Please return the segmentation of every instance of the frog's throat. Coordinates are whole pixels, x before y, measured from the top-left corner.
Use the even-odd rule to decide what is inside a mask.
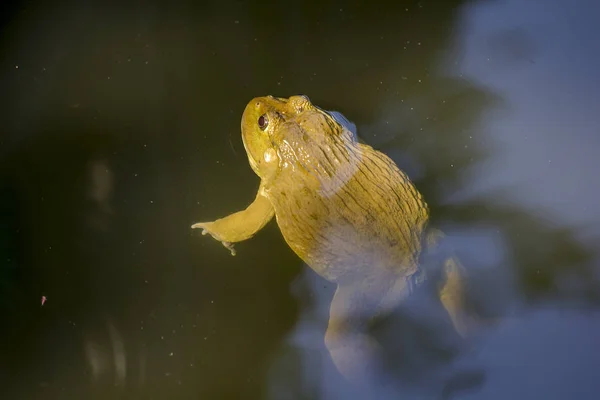
[[[252,169],[258,176],[262,178],[262,175],[259,168],[258,169],[258,165],[256,161],[250,154],[251,153],[247,153],[249,162]]]
[[[258,164],[251,151],[250,152],[246,141],[243,135],[242,136],[242,142],[249,161],[249,163],[252,169],[258,176],[262,178],[262,175],[258,166]]]

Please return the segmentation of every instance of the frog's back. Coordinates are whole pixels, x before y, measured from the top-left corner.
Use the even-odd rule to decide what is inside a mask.
[[[319,274],[333,281],[361,278],[373,271],[385,269],[408,276],[417,270],[417,261],[421,248],[421,237],[428,218],[427,205],[408,177],[401,171],[390,158],[368,146],[348,140],[341,146],[318,146],[312,149],[320,153],[304,158],[318,161],[311,166],[306,162],[283,171],[269,190],[281,231],[290,247]]]

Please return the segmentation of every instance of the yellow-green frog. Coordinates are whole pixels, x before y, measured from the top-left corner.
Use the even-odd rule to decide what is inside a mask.
[[[286,242],[299,257],[322,277],[336,284],[337,288],[330,307],[330,316],[324,341],[338,370],[349,380],[361,380],[368,374],[380,349],[379,345],[366,331],[369,321],[392,310],[408,295],[411,282],[420,271],[418,263],[421,252],[436,244],[443,233],[427,227],[429,214],[427,204],[409,179],[388,156],[359,141],[351,124],[339,113],[327,112],[313,105],[306,96],[293,96],[287,99],[269,96],[255,98],[246,106],[241,123],[242,139],[251,167],[261,180],[256,198],[246,209],[212,222],[197,223],[193,225],[222,243],[235,255],[233,244],[250,238],[268,223],[274,216]],[[466,326],[463,307],[463,284],[461,265],[451,258],[443,263],[444,277],[438,293],[458,332],[464,333]]]

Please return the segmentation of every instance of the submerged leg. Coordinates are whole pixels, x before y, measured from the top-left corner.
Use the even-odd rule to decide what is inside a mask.
[[[387,275],[376,278],[368,279],[348,285],[338,285],[330,307],[330,314],[328,326],[325,337],[326,346],[338,371],[350,382],[362,386],[374,383],[378,375],[378,370],[381,360],[381,346],[368,332],[369,323],[376,317],[388,312],[401,302],[407,294],[408,286],[405,277],[397,278]]]
[[[210,222],[201,222],[192,225],[192,229],[202,229],[202,235],[210,234],[215,239],[221,242],[224,246],[230,250],[232,255],[236,254],[233,247],[233,243],[242,241],[250,238],[266,225],[270,221],[274,215],[274,210],[272,204],[264,194],[260,188],[255,199],[245,210],[234,213],[226,217]]]
[[[455,257],[450,257],[443,263],[443,270],[445,277],[445,282],[440,286],[439,293],[440,300],[444,306],[452,320],[454,327],[460,335],[465,336],[471,328],[471,324],[465,310],[465,294],[464,269],[459,260]]]
[[[427,236],[427,245],[428,251],[436,253],[434,258],[438,260],[437,266],[441,266],[441,281],[438,287],[438,294],[441,302],[448,313],[456,330],[460,335],[465,336],[471,328],[472,323],[466,313],[466,271],[458,259],[451,250],[440,244],[445,236],[441,231],[435,229],[431,229]]]

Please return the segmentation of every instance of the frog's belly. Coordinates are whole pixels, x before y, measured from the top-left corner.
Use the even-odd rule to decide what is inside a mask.
[[[286,241],[292,250],[317,273],[324,278],[331,281],[362,279],[366,276],[379,273],[389,273],[397,275],[410,276],[417,270],[416,258],[418,258],[418,250],[415,254],[416,247],[408,249],[401,245],[400,239],[393,241],[378,235],[376,231],[358,223],[324,216],[321,220],[313,217],[297,218],[303,213],[297,212],[296,214],[283,217],[277,214],[277,222]]]
[[[377,153],[372,153],[372,160],[365,164],[342,185],[331,191],[331,182],[337,181],[337,173],[330,176],[314,175],[291,170],[283,171],[276,182],[268,189],[268,195],[274,207],[278,224],[286,241],[297,255],[324,278],[335,280],[382,271],[409,276],[415,272],[421,248],[421,236],[427,220],[427,207],[414,187],[393,165],[392,161]]]

